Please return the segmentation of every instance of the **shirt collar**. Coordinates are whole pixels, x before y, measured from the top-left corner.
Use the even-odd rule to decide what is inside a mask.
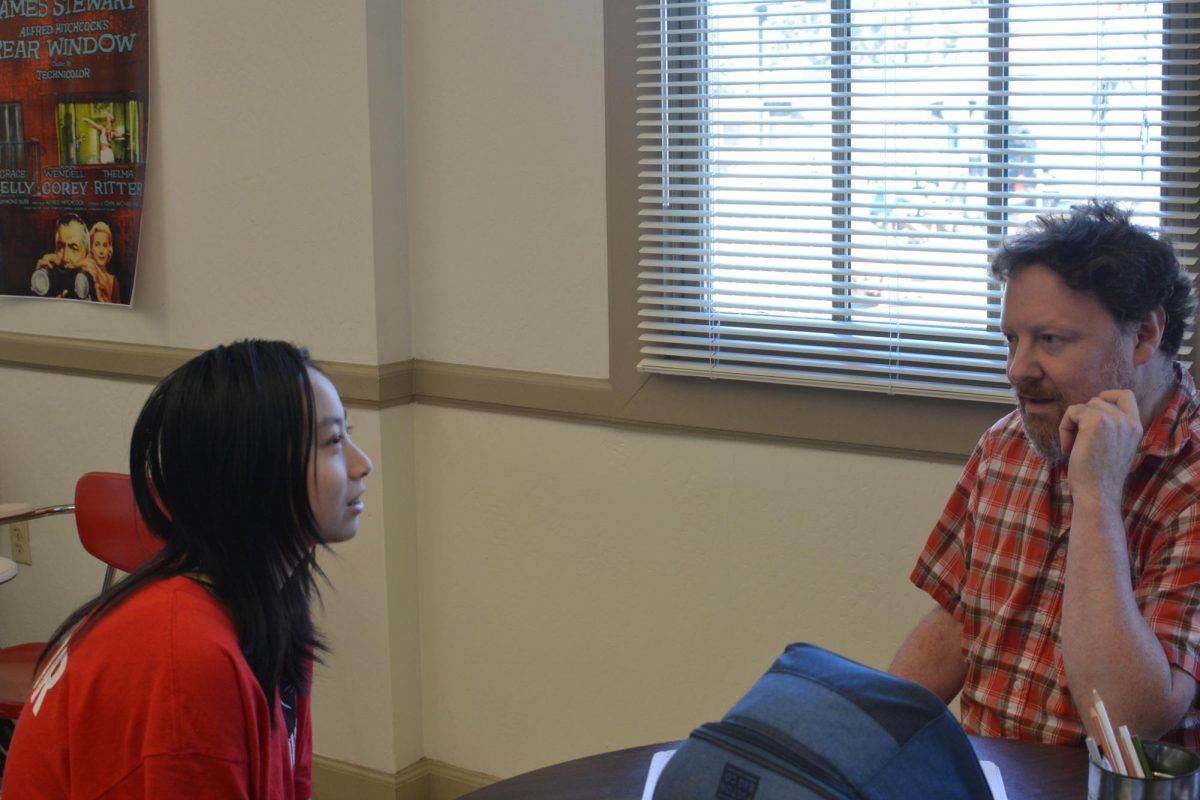
[[[1152,423],[1144,435],[1139,449],[1142,455],[1163,458],[1171,456],[1178,452],[1191,437],[1192,431],[1189,422],[1196,414],[1200,400],[1197,396],[1195,385],[1189,371],[1178,362],[1174,362],[1173,366],[1176,384],[1169,401],[1164,409]]]

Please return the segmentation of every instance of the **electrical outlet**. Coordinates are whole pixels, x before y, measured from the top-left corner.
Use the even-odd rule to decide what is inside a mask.
[[[13,561],[27,565],[32,565],[32,559],[27,520],[10,524],[10,531],[11,553]]]

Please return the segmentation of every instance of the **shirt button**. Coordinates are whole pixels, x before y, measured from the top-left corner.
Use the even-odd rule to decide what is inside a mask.
[[[1021,679],[1019,679],[1014,682],[1013,687],[1015,690],[1019,690],[1023,689],[1024,685],[1024,681]]]

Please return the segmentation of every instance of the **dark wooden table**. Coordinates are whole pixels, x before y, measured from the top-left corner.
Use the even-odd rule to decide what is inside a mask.
[[[520,775],[463,796],[463,800],[641,800],[650,761],[655,752],[676,747],[679,743],[665,743],[634,748],[578,759]],[[1078,800],[1087,794],[1087,757],[1085,749],[970,736],[971,742],[980,758],[996,763],[1000,768],[1009,800]]]

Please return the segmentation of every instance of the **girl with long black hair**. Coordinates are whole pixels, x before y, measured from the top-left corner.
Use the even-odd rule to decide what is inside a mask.
[[[351,441],[344,408],[330,380],[311,364],[304,350],[284,342],[243,341],[209,350],[177,369],[153,390],[134,427],[129,465],[136,502],[149,527],[166,541],[159,555],[68,617],[47,644],[37,683],[16,727],[4,778],[3,794],[9,799],[253,798],[257,800],[305,800],[311,796],[311,732],[308,701],[312,658],[322,647],[311,622],[310,605],[317,594],[315,549],[355,536],[371,460]]]

